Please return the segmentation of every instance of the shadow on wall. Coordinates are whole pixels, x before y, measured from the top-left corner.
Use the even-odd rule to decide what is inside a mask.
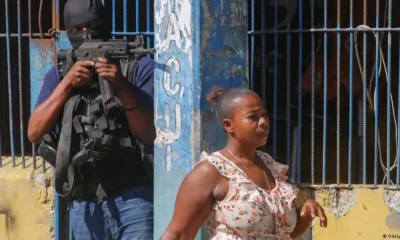
[[[10,230],[12,227],[13,222],[14,220],[9,209],[1,209],[0,207],[0,239],[6,240],[10,240]]]

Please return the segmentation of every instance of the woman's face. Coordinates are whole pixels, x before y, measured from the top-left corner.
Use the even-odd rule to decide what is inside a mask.
[[[237,101],[237,106],[232,114],[232,119],[224,119],[224,126],[228,133],[238,141],[249,146],[254,147],[259,147],[263,145],[267,142],[269,131],[269,119],[267,115],[267,111],[264,107],[261,100],[256,93],[250,93],[234,100]]]

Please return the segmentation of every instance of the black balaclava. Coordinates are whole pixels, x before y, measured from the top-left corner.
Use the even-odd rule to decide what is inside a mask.
[[[90,22],[90,21],[103,20],[104,18],[104,8],[100,0],[68,0],[65,5],[64,12],[64,21],[65,27],[67,31],[67,35],[73,48],[76,49],[82,44],[84,36],[89,33],[92,39],[106,39],[107,35],[104,30],[104,23],[101,25],[94,28],[90,28],[85,31],[77,32],[70,32],[69,29],[78,25]]]

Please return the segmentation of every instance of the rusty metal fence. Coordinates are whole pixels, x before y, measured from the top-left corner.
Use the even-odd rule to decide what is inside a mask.
[[[29,70],[30,64],[29,51],[31,39],[38,38],[48,39],[51,35],[46,32],[41,34],[39,29],[38,20],[41,19],[40,26],[44,29],[51,29],[55,27],[55,17],[52,13],[53,11],[51,2],[47,1],[43,2],[37,0],[27,1],[7,1],[3,0],[0,9],[3,14],[3,23],[0,27],[0,43],[3,48],[0,54],[0,64],[1,68],[0,75],[1,79],[0,86],[1,91],[0,98],[0,166],[3,165],[2,159],[8,156],[12,157],[10,162],[14,166],[21,164],[25,167],[25,160],[27,155],[32,155],[32,148],[26,136],[26,128],[29,117],[31,104],[30,81],[31,74]],[[38,13],[32,16],[32,12]]]
[[[347,1],[309,0],[279,0],[263,1],[249,0],[249,48],[251,88],[257,91],[263,99],[270,113],[272,128],[271,142],[265,147],[276,159],[291,166],[290,180],[295,183],[311,187],[353,187],[358,186],[374,188],[380,186],[391,188],[398,188],[400,181],[400,169],[398,160],[400,156],[398,120],[400,116],[399,77],[400,62],[399,57],[400,46],[399,31],[399,0],[351,0]]]

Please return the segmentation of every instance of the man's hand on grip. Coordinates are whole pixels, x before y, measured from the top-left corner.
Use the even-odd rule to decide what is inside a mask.
[[[65,77],[73,87],[78,87],[86,85],[91,83],[93,74],[94,73],[94,69],[93,67],[95,66],[94,62],[90,61],[77,61],[72,67],[69,71]]]

